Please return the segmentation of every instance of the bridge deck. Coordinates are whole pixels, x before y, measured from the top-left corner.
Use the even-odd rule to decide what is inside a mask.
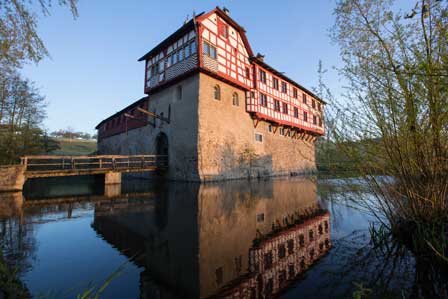
[[[166,169],[168,165],[168,157],[164,155],[99,155],[95,156],[26,156],[22,158],[22,165],[24,165],[25,175],[28,178],[85,175],[104,174],[110,172],[135,172],[156,171]]]

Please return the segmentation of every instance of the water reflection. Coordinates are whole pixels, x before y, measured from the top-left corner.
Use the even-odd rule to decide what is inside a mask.
[[[84,284],[87,274],[99,276],[97,282],[110,274],[119,263],[119,256],[124,256],[139,268],[132,268],[129,275],[113,282],[102,298],[269,298],[285,290],[330,249],[330,215],[318,205],[316,182],[308,179],[254,181],[256,182],[238,181],[216,184],[190,184],[131,180],[110,190],[99,187],[97,179],[88,177],[72,181],[47,180],[28,184],[24,197],[21,193],[2,194],[0,202],[0,242],[5,262],[17,268],[21,278],[34,296],[49,291],[62,293]],[[106,249],[102,243],[108,244]]]
[[[307,180],[257,182],[249,184],[245,182],[231,182],[223,184],[194,185],[190,184],[159,184],[153,201],[148,202],[141,198],[129,198],[96,203],[93,227],[105,240],[146,269],[141,275],[141,298],[174,298],[261,298],[270,297],[285,289],[309,267],[330,249],[329,214],[318,207],[315,181]]]

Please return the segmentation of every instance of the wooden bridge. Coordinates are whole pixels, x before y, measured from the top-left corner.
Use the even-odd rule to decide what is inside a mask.
[[[0,170],[0,191],[7,191],[22,190],[25,180],[31,178],[57,177],[66,176],[97,175],[105,174],[105,184],[116,184],[121,183],[121,174],[131,172],[154,172],[166,170],[168,166],[168,156],[164,155],[97,155],[95,156],[26,156],[21,158],[21,165],[2,167]]]

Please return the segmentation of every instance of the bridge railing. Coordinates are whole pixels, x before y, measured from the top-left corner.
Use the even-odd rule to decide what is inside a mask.
[[[123,155],[99,155],[97,156],[26,156],[21,158],[21,162],[25,167],[25,171],[36,172],[67,171],[90,170],[92,171],[111,170],[146,169],[162,169],[168,167],[168,156],[162,155],[131,155],[127,156]]]

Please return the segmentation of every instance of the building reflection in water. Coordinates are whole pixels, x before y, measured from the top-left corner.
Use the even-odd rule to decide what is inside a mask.
[[[159,184],[152,199],[135,196],[96,203],[93,227],[104,239],[145,269],[141,276],[141,298],[269,298],[283,291],[299,278],[301,274],[327,252],[331,246],[330,239],[329,214],[318,206],[315,181],[302,179],[252,182],[231,182],[216,184]]]

